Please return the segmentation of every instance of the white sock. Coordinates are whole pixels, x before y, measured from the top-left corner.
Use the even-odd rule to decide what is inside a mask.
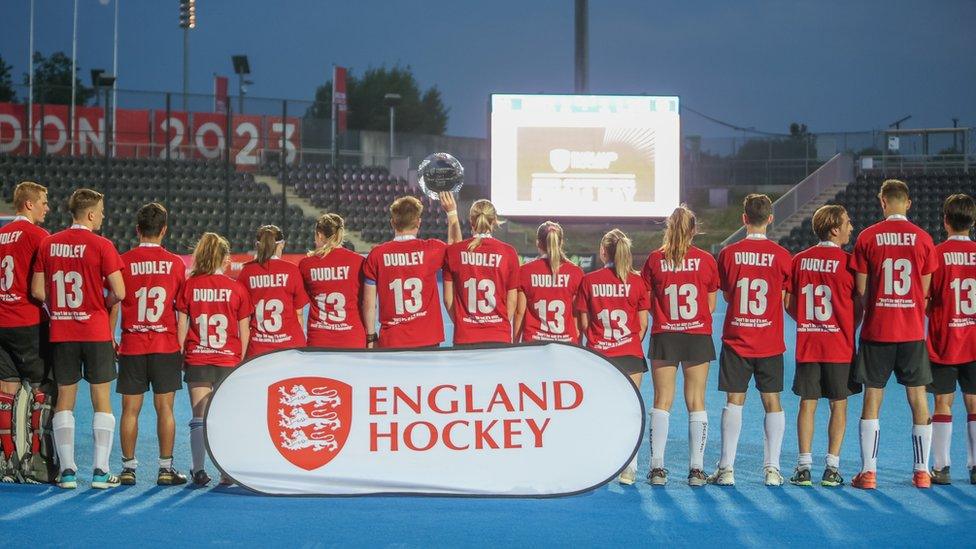
[[[708,416],[706,411],[689,412],[689,448],[690,452],[689,469],[704,469],[704,454],[707,441],[708,427]]]
[[[839,456],[827,453],[825,457],[825,466],[832,467],[839,470],[840,460]]]
[[[764,455],[765,461],[764,465],[774,467],[778,470],[780,467],[780,459],[782,444],[785,432],[785,414],[782,410],[778,412],[767,412],[765,416],[764,425],[765,430],[764,445]]]
[[[669,432],[669,424],[670,412],[654,408],[651,413],[650,442],[651,450],[650,465],[651,469],[658,468],[663,468],[665,451]]]
[[[737,445],[741,431],[743,406],[727,403],[723,411],[721,421],[721,431],[722,449],[719,467],[724,468],[733,467],[735,461]]]
[[[205,450],[204,422],[203,418],[193,417],[189,425],[190,427],[191,449],[192,467],[191,471],[194,472],[204,469]]]
[[[860,440],[862,464],[862,472],[876,472],[878,448],[880,435],[880,427],[878,419],[860,419]]]
[[[137,469],[138,465],[138,461],[136,458],[128,459],[123,458],[122,463],[123,468]]]
[[[77,471],[77,467],[74,460],[75,432],[75,419],[72,411],[66,411],[56,412],[52,419],[52,425],[53,435],[60,466],[60,471],[70,470]]]
[[[913,441],[913,447],[915,456],[914,461],[914,471],[928,471],[928,462],[932,439],[932,435],[933,429],[931,424],[925,425],[913,425],[912,433]]]
[[[810,470],[812,467],[812,453],[799,453],[797,465],[798,469],[803,470]]]
[[[969,468],[976,467],[976,414],[970,414],[968,417],[967,427],[968,441],[968,456],[967,465]]]
[[[92,424],[94,443],[94,456],[93,461],[94,468],[106,473],[110,472],[109,463],[115,428],[115,418],[113,414],[101,412],[95,412],[93,416]]]
[[[951,465],[950,450],[950,445],[952,434],[952,415],[937,414],[933,416],[931,456],[933,469],[939,470]]]
[[[173,457],[164,458],[160,457],[158,461],[159,461],[159,469],[168,469],[172,468],[173,461]]]

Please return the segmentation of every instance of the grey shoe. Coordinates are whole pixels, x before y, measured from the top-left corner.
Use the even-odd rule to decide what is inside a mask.
[[[812,486],[812,482],[811,473],[809,468],[802,468],[797,467],[794,472],[793,476],[789,480],[790,483],[794,485],[807,487]]]
[[[836,487],[844,484],[844,480],[841,476],[838,469],[834,467],[827,466],[824,471],[822,476],[821,485],[827,487]]]
[[[931,479],[932,483],[940,485],[951,485],[950,469],[949,465],[941,469],[937,469],[933,468],[931,472]]]
[[[667,484],[668,480],[668,471],[663,468],[653,468],[648,474],[647,480],[649,484],[656,486],[663,486]]]

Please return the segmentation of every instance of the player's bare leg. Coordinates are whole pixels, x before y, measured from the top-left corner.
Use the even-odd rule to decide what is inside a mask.
[[[133,485],[136,481],[136,471],[137,463],[135,451],[138,434],[138,420],[144,398],[142,394],[136,395],[122,395],[122,413],[120,421],[120,440],[122,455],[123,469],[119,476],[123,485]]]
[[[951,484],[950,467],[951,463],[950,456],[950,444],[952,433],[952,407],[954,400],[955,393],[936,394],[934,398],[934,413],[932,419],[932,440],[931,455],[932,465],[931,474],[933,483],[941,485]]]
[[[825,460],[825,468],[822,478],[821,485],[832,487],[842,485],[844,481],[839,472],[840,462],[840,454],[846,431],[847,399],[837,399],[829,402],[830,414],[828,428],[828,450]]]
[[[780,472],[780,458],[783,438],[785,433],[785,416],[781,406],[780,393],[760,393],[765,412],[764,425],[764,467],[765,485],[770,486],[781,486],[784,480]]]
[[[655,360],[652,364],[653,394],[653,408],[650,414],[651,418],[649,430],[650,447],[651,451],[648,482],[653,485],[664,486],[667,482],[667,472],[664,466],[664,459],[669,429],[670,410],[673,404],[677,367],[676,363],[667,361]]]
[[[684,385],[684,396],[689,418],[688,434],[689,438],[689,468],[688,483],[692,486],[701,486],[706,483],[707,477],[704,472],[704,453],[707,441],[708,421],[704,397],[708,378],[709,362],[689,365],[683,363]]]
[[[154,394],[153,402],[157,419],[157,436],[159,444],[159,471],[157,479],[157,485],[181,485],[187,482],[186,476],[176,470],[173,466],[173,452],[175,440],[175,419],[173,411],[175,398],[175,392]]]
[[[928,464],[929,452],[931,447],[932,433],[932,419],[929,413],[928,400],[926,390],[924,386],[906,387],[906,393],[913,416],[913,422],[912,435],[914,455],[914,471],[913,482],[917,488],[928,488],[932,484]]]
[[[193,416],[190,423],[191,452],[192,464],[191,472],[194,484],[204,486],[209,483],[211,479],[207,474],[204,468],[205,449],[204,426],[204,414],[213,389],[211,383],[201,382],[189,383],[189,390]]]
[[[797,416],[798,461],[794,474],[790,479],[790,483],[799,486],[812,486],[811,472],[812,464],[812,441],[814,433],[814,423],[818,400],[811,398],[809,399],[801,399]]]
[[[618,477],[618,482],[627,485],[631,485],[636,481],[637,465],[637,458],[635,454],[633,459]],[[630,379],[639,392],[642,380],[642,373],[634,373],[629,375]],[[224,481],[222,478],[222,484]]]

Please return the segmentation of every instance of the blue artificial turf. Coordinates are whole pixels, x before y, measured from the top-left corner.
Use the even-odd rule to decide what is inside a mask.
[[[92,459],[91,408],[83,390],[78,397],[76,459],[81,470],[78,490],[65,491],[49,486],[0,485],[0,546],[52,545],[149,546],[217,545],[310,547],[338,545],[463,546],[567,544],[596,545],[632,543],[707,546],[723,545],[972,546],[976,491],[966,476],[966,418],[960,397],[956,402],[952,453],[954,485],[917,491],[911,484],[912,458],[909,411],[901,387],[890,381],[882,413],[878,490],[866,492],[849,488],[767,488],[762,484],[763,414],[758,394],[751,390],[746,405],[736,467],[737,486],[691,489],[683,482],[687,467],[687,419],[679,376],[666,460],[673,477],[666,488],[652,488],[643,482],[628,488],[613,483],[582,495],[555,499],[489,499],[416,497],[278,498],[254,495],[239,488],[160,488],[155,486],[156,454],[154,414],[148,401],[143,411],[137,456],[141,463],[139,484],[107,491],[89,490],[87,473]],[[782,460],[783,473],[788,476],[796,461],[795,416],[799,400],[790,392],[793,370],[793,323],[787,319],[786,391],[782,395],[788,423]],[[717,390],[717,366],[713,362],[707,398],[710,427],[706,463],[709,470],[718,459],[720,438],[719,422],[725,396]],[[841,458],[842,473],[847,481],[860,467],[857,423],[862,397],[850,398],[847,435]],[[178,426],[176,466],[186,472],[189,459],[187,391],[180,391],[176,402]],[[827,406],[820,405],[814,447],[814,478],[819,480],[826,443]],[[647,475],[648,451],[646,440],[640,453],[640,476]],[[650,378],[646,376],[641,392],[650,403]],[[720,332],[724,303],[715,315],[716,335]],[[120,456],[117,440],[111,463],[118,471]]]

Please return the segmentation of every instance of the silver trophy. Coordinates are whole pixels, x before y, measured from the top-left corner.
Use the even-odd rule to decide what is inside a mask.
[[[433,200],[439,200],[438,193],[443,192],[458,192],[463,185],[464,169],[460,162],[454,157],[447,153],[440,152],[429,155],[420,163],[418,170],[418,183],[423,193]]]

